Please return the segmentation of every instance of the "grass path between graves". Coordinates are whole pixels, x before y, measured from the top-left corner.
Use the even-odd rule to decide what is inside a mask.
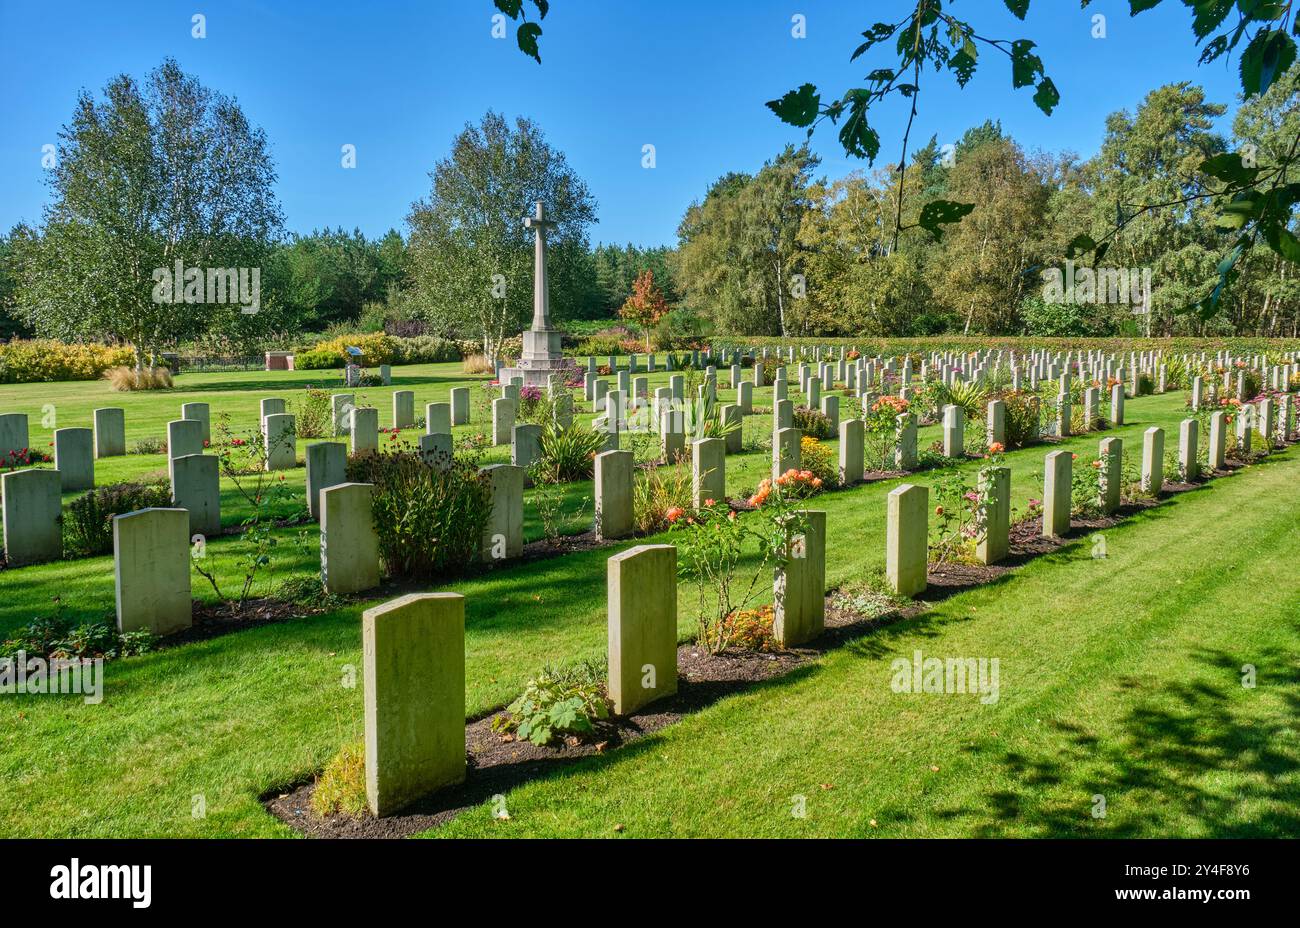
[[[509,794],[513,834],[606,833],[619,822],[632,834],[855,834],[873,817],[899,833],[1058,833],[1099,827],[1091,820],[1073,822],[1079,792],[1114,794],[1108,825],[1150,834],[1171,820],[1170,833],[1220,833],[1294,822],[1275,797],[1295,788],[1293,714],[1296,641],[1300,452],[1294,450],[1184,496],[1112,533],[1110,560],[1094,561],[1080,544],[988,588],[957,596],[908,626],[873,636],[781,681],[721,703],[639,745]],[[263,812],[257,794],[307,776],[361,731],[360,690],[341,687],[346,667],[360,665],[359,604],[335,613],[267,626],[109,664],[104,703],[88,707],[76,697],[9,696],[0,705],[0,830],[2,836],[289,836],[293,832]],[[540,664],[599,656],[605,646],[605,549],[508,567],[446,586],[467,595],[467,706],[474,715],[509,701]],[[884,496],[896,481],[820,496],[813,505],[828,511],[828,584],[840,584],[883,566]],[[898,697],[885,688],[890,653],[910,654],[918,642],[927,654],[1002,658],[1002,700],[985,708],[969,697]],[[54,591],[111,599],[111,562],[101,559],[19,569],[0,576],[8,616],[37,607]],[[1112,432],[1137,449],[1142,429],[1156,423],[1175,436],[1182,398],[1171,395],[1132,401],[1129,425]],[[1041,494],[1042,446],[1009,454],[1015,504]],[[1203,794],[1245,797],[1234,819],[1204,814]],[[1245,694],[1234,691],[1231,665],[1257,663],[1262,685]],[[445,834],[506,834],[477,812],[450,827]],[[728,477],[762,467],[762,454],[728,460]],[[680,634],[692,634],[691,590],[682,587]],[[809,796],[808,818],[791,820],[788,801],[795,793]],[[1168,740],[1185,725],[1198,740],[1181,752]],[[1062,445],[1095,457],[1096,434]],[[1168,780],[1180,792],[1149,799]],[[205,817],[191,815],[195,796],[203,796]],[[1007,820],[1001,810],[1034,809]]]
[[[811,836],[959,837],[980,836],[1226,837],[1300,835],[1300,574],[1295,570],[1300,550],[1300,461],[1293,455],[1192,493],[1107,532],[1107,559],[1094,559],[1086,538],[993,584],[952,597],[919,616],[831,653],[815,665],[723,702],[609,756],[590,758],[508,794],[506,822],[485,805],[429,835],[443,837],[598,836],[646,837]],[[898,693],[891,686],[894,659],[911,662],[917,650],[925,656],[1000,659],[997,703],[983,705],[978,696]],[[1243,665],[1255,667],[1255,687],[1243,687]]]

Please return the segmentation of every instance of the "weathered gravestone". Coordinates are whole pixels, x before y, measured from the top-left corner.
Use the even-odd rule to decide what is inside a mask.
[[[112,517],[117,625],[120,632],[147,631],[155,635],[166,635],[191,627],[192,619],[189,513],[182,509],[164,508],[149,508]]]
[[[93,414],[94,432],[94,451],[96,459],[126,455],[125,422],[125,414],[122,408],[107,407],[94,410]],[[0,449],[0,456],[3,456],[3,449]]]
[[[169,468],[171,480],[172,506],[189,512],[189,535],[217,536],[221,532],[219,459],[212,455],[185,455],[172,460]]]
[[[677,549],[671,545],[639,545],[607,560],[608,630],[608,691],[615,714],[626,715],[655,700],[677,692]]]
[[[10,567],[60,559],[63,553],[61,524],[61,478],[58,470],[40,469],[24,469],[0,475],[0,494],[3,498],[2,518],[6,560]]]
[[[802,532],[790,541],[783,562],[774,568],[774,638],[783,647],[790,647],[815,639],[823,632],[825,614],[826,512],[814,510],[802,510],[795,515],[802,523]]]
[[[94,452],[94,440],[93,431],[88,428],[66,428],[54,430],[54,464],[61,477],[63,491],[68,492],[89,490],[95,486]]]
[[[595,527],[597,538],[601,540],[622,538],[633,532],[633,486],[634,454],[630,451],[617,450],[604,452],[596,456],[594,469]]]
[[[886,576],[890,588],[901,596],[913,596],[926,589],[928,558],[928,487],[905,484],[888,493],[887,501]]]
[[[343,443],[333,442],[318,442],[308,445],[306,452],[306,491],[309,513],[312,519],[319,521],[321,517],[320,491],[346,483],[347,448]]]
[[[327,592],[342,595],[361,592],[378,586],[380,581],[380,562],[379,539],[374,525],[372,511],[374,485],[366,483],[344,483],[321,490],[320,496],[321,564],[322,583]]]
[[[362,624],[366,794],[372,815],[388,816],[436,789],[464,781],[466,766],[465,737],[465,684],[464,597],[454,593],[414,593],[364,611]]]

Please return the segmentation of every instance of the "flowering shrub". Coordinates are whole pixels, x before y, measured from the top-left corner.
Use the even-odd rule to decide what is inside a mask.
[[[111,553],[113,549],[113,537],[112,520],[114,516],[152,507],[168,507],[171,501],[170,488],[164,483],[131,483],[127,482],[95,488],[71,500],[63,518],[63,530],[65,550],[69,555],[86,557]]]
[[[724,504],[709,499],[694,515],[675,513],[673,532],[678,536],[679,572],[695,586],[697,595],[698,644],[716,655],[737,642],[735,636],[743,630],[728,618],[745,608],[772,564],[779,566],[786,562],[794,541],[804,530],[804,521],[787,499],[777,494],[772,504],[743,519]],[[736,577],[746,549],[751,543],[757,548],[760,560],[747,579]]]
[[[886,395],[876,399],[864,415],[864,447],[868,469],[889,470],[893,468],[896,439],[897,417],[910,412],[911,406],[909,401],[893,395]]]
[[[0,467],[11,471],[32,466],[36,464],[52,462],[52,456],[36,449],[28,448],[9,450],[0,460]]]
[[[109,368],[135,365],[134,351],[130,347],[99,344],[71,344],[49,339],[17,340],[0,344],[0,383],[25,383],[99,379]]]
[[[731,645],[742,650],[761,652],[768,652],[778,650],[774,635],[775,610],[773,606],[765,605],[754,609],[744,609],[731,613],[723,619],[724,633]]]
[[[652,533],[665,528],[681,519],[692,506],[692,479],[690,469],[681,463],[650,468],[642,472],[634,482],[633,497],[633,519],[636,529],[643,533]]]
[[[823,488],[823,484],[830,488],[838,484],[838,463],[831,448],[815,438],[805,435],[801,439],[801,473],[810,473],[816,482],[812,485],[814,492]]]
[[[791,468],[773,480],[767,477],[760,483],[756,493],[748,499],[748,503],[755,508],[761,508],[775,495],[777,501],[793,500],[806,498],[820,491],[823,486],[823,480],[815,475],[811,470],[798,470]]]

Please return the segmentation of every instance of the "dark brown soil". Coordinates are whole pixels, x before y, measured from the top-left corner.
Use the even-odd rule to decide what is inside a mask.
[[[505,713],[500,711],[466,725],[467,774],[463,784],[436,792],[414,804],[401,814],[382,818],[340,815],[321,818],[310,807],[314,781],[262,797],[267,810],[308,837],[339,838],[401,838],[441,825],[466,810],[582,758],[611,751],[662,728],[726,696],[793,669],[821,651],[811,649],[773,653],[742,652],[711,655],[690,644],[678,649],[678,692],[642,712],[598,723],[596,734],[587,740],[574,739],[543,747],[492,731],[492,721]]]
[[[325,610],[312,608],[271,597],[249,599],[240,612],[233,612],[231,607],[225,604],[195,604],[193,608],[193,624],[191,628],[159,639],[158,648],[168,648],[217,637],[222,635],[278,622],[320,614]]]

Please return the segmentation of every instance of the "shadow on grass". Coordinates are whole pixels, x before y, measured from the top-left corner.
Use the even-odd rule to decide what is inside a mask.
[[[1300,836],[1300,815],[1294,783],[1300,759],[1284,747],[1295,743],[1294,719],[1300,712],[1300,683],[1289,671],[1300,657],[1296,650],[1273,649],[1249,654],[1261,669],[1253,700],[1270,694],[1283,708],[1262,719],[1243,710],[1244,702],[1229,695],[1241,686],[1242,655],[1200,648],[1191,654],[1192,678],[1164,680],[1129,676],[1115,682],[1132,705],[1114,725],[1096,729],[1063,717],[1044,721],[1052,735],[1038,754],[1009,749],[989,738],[966,749],[978,764],[998,767],[1016,786],[990,790],[955,807],[935,810],[934,817],[972,837],[1004,836],[1010,831],[1023,835],[1122,838],[1188,836],[1186,818],[1193,818],[1198,828],[1194,836],[1227,838]],[[907,822],[918,818],[904,808],[884,810],[892,822]],[[1094,817],[1098,795],[1105,798],[1107,817]]]

